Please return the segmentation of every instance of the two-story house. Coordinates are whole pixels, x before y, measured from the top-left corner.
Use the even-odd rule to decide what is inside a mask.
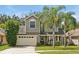
[[[23,24],[20,25],[18,34],[17,35],[17,44],[15,45],[36,45],[42,41],[42,39],[40,35],[41,35],[40,29],[41,30],[39,18],[34,15],[30,15],[32,16],[25,17],[23,20]],[[52,36],[48,36],[46,35],[49,34],[53,35],[52,34],[52,28],[48,28],[44,27],[44,32],[43,36],[44,34],[43,38],[43,41],[49,43],[51,41],[49,40],[51,39],[50,37]],[[60,34],[59,32],[63,32],[62,31],[57,32],[59,31],[58,30],[57,28],[56,32],[57,30],[56,35],[57,33]],[[47,37],[46,39],[45,36],[46,37],[47,36]],[[44,41],[44,37],[45,39],[45,40]],[[61,33],[63,34],[65,33]],[[49,38],[48,40],[49,37],[50,39]]]
[[[38,19],[39,18],[34,15],[31,16],[29,16],[25,18],[23,24],[21,24],[19,28],[20,28],[19,31],[19,33],[17,35],[17,45],[37,45],[37,42],[39,42],[39,38],[40,30],[40,23]]]

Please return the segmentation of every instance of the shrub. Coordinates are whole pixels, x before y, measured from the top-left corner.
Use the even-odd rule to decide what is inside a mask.
[[[7,36],[6,34],[8,43],[10,46],[15,46],[16,44],[17,37],[16,34],[18,33],[19,27],[19,22],[16,20],[11,19],[13,20],[9,20],[4,24],[6,24],[6,28]]]
[[[56,41],[55,44],[56,46],[60,46],[61,45],[60,41]]]

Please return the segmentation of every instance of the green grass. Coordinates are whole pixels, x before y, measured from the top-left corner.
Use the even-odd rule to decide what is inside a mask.
[[[0,51],[10,48],[9,45],[0,45]]]
[[[39,52],[37,53],[44,54],[79,54],[79,51],[74,50],[76,51],[73,50],[71,51],[56,51],[44,52]]]
[[[36,52],[41,54],[79,54],[79,46],[66,46],[65,48],[64,46],[57,46],[54,48],[53,46],[38,46],[36,47],[36,51],[42,51],[42,52]],[[55,50],[55,51],[46,51],[46,50]],[[59,50],[59,51],[56,51],[56,50]],[[62,51],[60,51],[61,49]],[[42,51],[42,50],[44,50]],[[44,51],[45,50],[45,51]],[[44,51],[44,52],[43,51]]]
[[[61,46],[56,46],[55,48],[52,46],[38,46],[37,45],[36,50],[79,50],[79,46],[65,46],[67,47]]]

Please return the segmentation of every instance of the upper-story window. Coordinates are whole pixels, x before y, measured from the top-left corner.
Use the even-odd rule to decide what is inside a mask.
[[[35,20],[34,19],[30,21],[30,28],[35,28]]]

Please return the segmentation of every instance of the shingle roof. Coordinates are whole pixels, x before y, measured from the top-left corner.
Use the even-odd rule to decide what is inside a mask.
[[[1,28],[0,29],[0,35],[5,35],[5,30]]]
[[[65,34],[68,35],[69,34],[73,36],[79,36],[79,29],[77,29],[69,31]]]

